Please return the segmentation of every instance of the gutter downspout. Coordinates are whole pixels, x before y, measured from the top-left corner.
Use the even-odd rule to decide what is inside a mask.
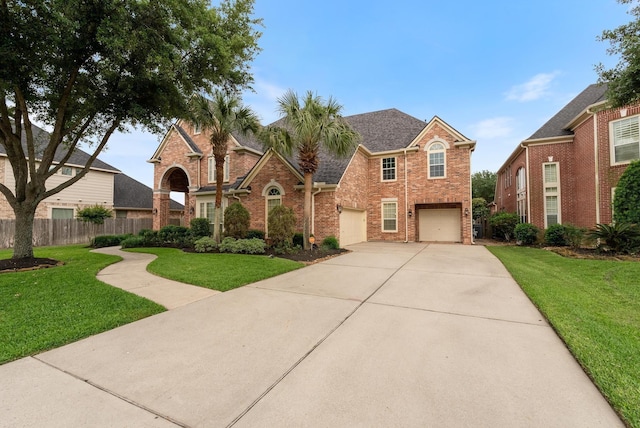
[[[405,204],[405,238],[404,242],[408,244],[408,225],[409,219],[408,212],[409,208],[408,195],[408,183],[407,160],[407,148],[404,148],[403,153],[404,151],[404,190],[405,196],[404,194]]]
[[[589,108],[586,113],[593,114],[593,118],[594,122],[593,126],[594,140],[594,152],[595,182],[595,201],[596,207],[595,211],[596,215],[596,224],[599,224],[601,222],[600,203],[600,192],[599,169],[599,160],[598,139],[597,112],[593,111]]]
[[[316,195],[321,192],[322,188],[318,187],[318,190],[310,195],[312,196],[311,223],[311,235],[312,233],[315,237],[315,195]]]

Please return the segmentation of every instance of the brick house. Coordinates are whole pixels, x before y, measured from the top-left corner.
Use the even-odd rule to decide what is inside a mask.
[[[82,179],[65,189],[41,202],[36,209],[35,219],[51,219],[74,218],[78,210],[89,206],[100,205],[113,210],[116,217],[123,218],[151,218],[153,199],[152,189],[124,174],[112,166],[96,158],[89,171]],[[55,174],[47,180],[47,187],[52,188],[70,179],[81,169],[85,166],[90,157],[86,152],[76,149],[64,166]],[[0,182],[12,190],[15,188],[15,178],[4,147],[0,145]],[[0,219],[14,219],[14,212],[4,195],[0,193]],[[169,212],[173,223],[180,223],[184,207],[179,203],[172,201]],[[49,134],[44,130],[34,125],[33,130],[36,141],[48,140]],[[58,164],[63,156],[62,152],[57,152],[54,157],[54,164]]]
[[[495,207],[497,211],[517,212],[522,222],[529,222],[542,229],[557,223],[590,228],[597,223],[611,223],[613,194],[618,181],[630,161],[640,158],[639,136],[640,104],[621,108],[608,108],[606,98],[606,85],[593,84],[586,88],[531,136],[518,145],[497,173]]]
[[[362,137],[361,144],[347,158],[337,158],[321,150],[319,168],[314,177],[311,228],[318,241],[330,235],[337,237],[342,246],[369,240],[472,242],[470,160],[475,144],[436,116],[428,124],[393,108],[344,118]],[[234,201],[242,203],[251,212],[251,228],[267,232],[267,214],[270,207],[280,204],[292,207],[296,215],[298,229],[302,231],[303,189],[303,176],[294,158],[288,159],[271,150],[263,153],[261,146],[254,138],[234,135],[229,144],[225,173],[223,207]],[[158,213],[154,220],[154,229],[166,225],[166,206],[171,191],[186,192],[185,222],[195,217],[213,218],[215,191],[214,162],[206,135],[184,121],[179,121],[170,128],[149,162],[154,163],[154,207]]]

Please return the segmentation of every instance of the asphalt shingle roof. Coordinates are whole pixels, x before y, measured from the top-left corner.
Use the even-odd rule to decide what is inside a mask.
[[[45,146],[49,143],[50,134],[46,131],[34,125],[33,125],[34,142],[36,146],[36,155],[39,160]],[[90,155],[80,149],[76,149],[66,163],[72,165],[85,166],[90,157]],[[96,158],[91,167],[119,173],[118,169]],[[58,163],[63,158],[66,151],[63,147],[59,147],[54,156],[54,161]],[[26,154],[27,149],[26,142],[26,138],[23,132],[22,144]],[[0,154],[7,155],[4,146],[0,145]]]
[[[427,124],[423,121],[402,112],[393,108],[384,110],[344,117],[351,127],[359,133],[363,139],[359,142],[371,152],[379,152],[391,150],[398,150],[409,146],[424,128]],[[319,153],[319,165],[318,170],[314,176],[314,181],[330,184],[337,184],[340,180],[350,161],[355,149],[344,158],[340,158],[330,153],[321,146]],[[301,171],[295,154],[288,159],[297,170]],[[274,126],[282,126],[282,120],[273,123]]]
[[[189,146],[192,151],[192,152],[201,154],[202,152],[200,149],[186,131],[180,126],[176,124],[175,127],[186,142]]]
[[[559,137],[573,134],[573,132],[565,128],[568,123],[575,118],[590,105],[606,100],[607,84],[592,84],[583,91],[571,101],[532,135],[527,139],[529,140]]]
[[[122,173],[114,175],[114,209],[124,208],[152,209],[153,205],[153,190],[142,183]],[[180,210],[185,209],[183,205],[171,199],[170,204],[170,210]]]

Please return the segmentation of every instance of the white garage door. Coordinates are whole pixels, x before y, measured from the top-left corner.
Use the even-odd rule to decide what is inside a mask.
[[[340,237],[339,242],[341,247],[348,245],[366,241],[366,211],[362,210],[347,209],[345,208],[340,215]]]
[[[457,242],[461,242],[461,212],[459,208],[451,209],[423,209],[419,211],[419,241],[434,241]]]

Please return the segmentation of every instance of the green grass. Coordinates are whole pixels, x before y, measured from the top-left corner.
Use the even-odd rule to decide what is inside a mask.
[[[500,259],[528,296],[546,317],[582,366],[612,405],[631,427],[640,427],[640,263],[631,261],[586,260],[565,258],[548,251],[524,247],[496,246],[487,248]]]
[[[162,277],[186,283],[221,291],[225,291],[294,270],[305,266],[301,263],[279,258],[270,258],[266,256],[217,253],[186,253],[178,249],[166,248],[140,248],[128,250],[132,251],[156,254],[159,257],[147,266],[148,271]]]
[[[163,311],[163,307],[145,299],[98,281],[95,276],[99,270],[121,259],[114,256],[92,253],[82,246],[35,248],[35,257],[44,257],[64,261],[65,266],[31,271],[0,274],[0,364],[60,346]],[[0,259],[11,258],[11,250],[1,250]]]

